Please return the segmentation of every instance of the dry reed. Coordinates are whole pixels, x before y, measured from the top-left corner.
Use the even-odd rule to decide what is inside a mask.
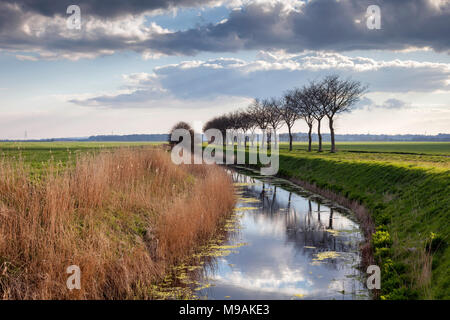
[[[30,176],[30,168],[22,162],[14,162],[3,159],[0,163],[0,294],[3,299],[120,299],[149,298],[151,284],[161,278],[171,265],[190,254],[197,245],[201,244],[213,235],[218,225],[232,209],[235,200],[231,180],[224,170],[215,166],[175,166],[166,151],[151,149],[125,149],[82,155],[71,165],[51,164],[38,178]],[[81,270],[81,289],[69,291],[66,286],[67,275],[66,268],[71,265],[78,265]]]

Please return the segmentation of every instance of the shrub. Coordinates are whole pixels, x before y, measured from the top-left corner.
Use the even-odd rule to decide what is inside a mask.
[[[447,244],[446,240],[445,239],[442,235],[435,233],[431,232],[429,237],[426,242],[426,248],[429,252],[434,253],[438,251],[442,251],[446,248]]]
[[[374,248],[389,248],[392,244],[392,240],[388,232],[386,231],[378,231],[374,233],[372,237],[372,241]]]
[[[193,148],[194,142],[194,131],[190,125],[185,122],[178,122],[178,123],[174,125],[172,129],[171,129],[168,137],[168,141],[171,147],[172,147],[181,142],[182,140],[183,139],[179,139],[178,141],[172,141],[172,135],[175,130],[182,129],[189,131],[191,138],[191,145]]]

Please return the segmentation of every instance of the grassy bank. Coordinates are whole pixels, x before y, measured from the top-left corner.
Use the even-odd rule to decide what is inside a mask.
[[[368,209],[377,229],[372,237],[371,244],[376,262],[381,268],[382,275],[381,298],[392,299],[419,298],[450,299],[450,250],[447,245],[450,233],[449,215],[450,211],[450,144],[405,143],[401,144],[389,143],[365,144],[356,143],[339,145],[340,152],[336,154],[311,152],[307,153],[305,144],[296,144],[293,152],[289,152],[286,145],[280,145],[280,174],[306,182],[324,190],[329,190],[361,204]]]
[[[172,164],[169,153],[151,148],[108,148],[66,157],[61,153],[61,161],[48,161],[49,149],[30,150],[21,145],[23,153],[5,154],[0,163],[0,292],[2,299],[117,299],[152,298],[151,288],[171,266],[184,258],[213,235],[218,224],[230,213],[234,203],[233,187],[229,177],[222,169],[214,166],[177,166]],[[68,290],[66,286],[66,267],[77,264],[81,270],[81,290]],[[29,161],[28,156],[39,158],[39,161]],[[58,148],[67,150],[68,145]],[[3,152],[8,149],[1,145]],[[51,150],[59,149],[52,145]]]

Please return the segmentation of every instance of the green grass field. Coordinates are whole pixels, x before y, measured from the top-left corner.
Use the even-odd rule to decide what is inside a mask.
[[[337,147],[339,151],[371,153],[381,152],[380,153],[421,154],[448,155],[450,156],[450,142],[342,142],[338,142]],[[300,149],[307,150],[307,142],[294,142],[294,148],[298,150]],[[324,143],[324,150],[329,149],[330,143]],[[283,147],[287,148],[288,144],[286,143],[281,143]],[[317,145],[314,146],[317,150]]]
[[[388,142],[384,143],[366,143],[359,142],[355,143],[337,143],[338,152],[333,154],[329,152],[329,144],[324,144],[324,152],[320,153],[315,152],[307,153],[307,143],[295,143],[293,147],[293,151],[289,152],[287,143],[280,143],[280,154],[287,154],[295,156],[306,156],[310,158],[320,159],[337,162],[370,163],[390,164],[396,166],[408,168],[425,168],[434,171],[445,171],[450,169],[450,143],[392,143]],[[317,146],[315,145],[312,151],[317,151]]]
[[[161,144],[157,142],[0,142],[0,157],[12,159],[19,159],[25,163],[30,165],[33,169],[38,170],[44,166],[50,161],[66,163],[70,159],[75,160],[77,155],[86,152],[95,152],[107,149],[121,147],[131,147],[151,145]]]

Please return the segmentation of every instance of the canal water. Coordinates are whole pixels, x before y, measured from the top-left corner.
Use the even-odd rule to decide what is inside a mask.
[[[221,236],[204,247],[194,258],[177,267],[168,286],[192,292],[188,298],[206,299],[369,299],[369,294],[364,285],[364,276],[359,269],[360,261],[359,245],[363,239],[362,233],[351,212],[317,195],[310,193],[286,180],[270,177],[262,177],[255,171],[239,168],[230,172],[234,180],[238,200],[233,216],[226,224]]]

